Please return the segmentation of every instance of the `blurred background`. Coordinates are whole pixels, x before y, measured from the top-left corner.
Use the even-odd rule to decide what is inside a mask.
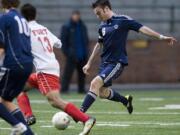
[[[179,42],[172,48],[164,42],[145,37],[140,34],[134,32],[130,32],[127,48],[129,56],[129,65],[126,69],[123,74],[119,79],[114,82],[117,84],[166,84],[166,86],[175,87],[180,83],[180,46]],[[180,0],[111,0],[112,5],[115,12],[119,14],[124,14],[130,16],[134,19],[140,22],[165,35],[170,35],[174,36],[178,39],[180,39]],[[22,0],[23,3],[27,3],[30,2],[37,7],[38,12],[38,16],[37,18],[38,22],[44,25],[50,29],[56,36],[60,37],[62,25],[68,21],[71,15],[73,10],[79,10],[81,14],[82,19],[86,25],[88,30],[89,39],[90,39],[88,52],[91,53],[92,49],[96,43],[98,35],[97,31],[100,22],[93,13],[91,6],[91,0],[28,0]],[[86,82],[88,85],[90,81],[97,73],[99,62],[99,57],[97,59],[92,70],[92,74],[88,77]],[[58,55],[58,59],[61,64],[61,73],[63,73],[64,68],[66,59],[62,52],[55,50]],[[70,84],[76,84],[77,82],[76,75],[76,71]]]

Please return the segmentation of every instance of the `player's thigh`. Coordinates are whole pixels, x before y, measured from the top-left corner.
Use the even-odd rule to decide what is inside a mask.
[[[102,79],[104,84],[103,87],[110,87],[112,85],[112,81],[119,77],[121,74],[124,68],[124,66],[120,63],[106,63],[108,64],[104,64],[104,66],[100,68],[99,75]]]
[[[44,95],[45,95],[50,92],[53,91],[55,91],[59,93],[61,88],[60,81],[59,77],[55,75],[43,73],[38,73],[37,76],[39,91]]]
[[[29,77],[27,82],[26,83],[25,87],[25,91],[29,91],[29,90],[34,88],[38,89],[39,88],[38,83],[37,74],[36,73],[32,73]]]
[[[15,67],[11,69],[7,69],[6,74],[5,74],[0,82],[0,86],[1,96],[3,100],[6,100],[11,102],[16,97],[23,91],[25,84],[29,76],[32,71],[32,64],[30,63],[22,66],[24,66],[24,68],[19,67]]]
[[[57,108],[63,109],[64,110],[66,106],[68,103],[69,102],[67,102],[60,97],[59,91],[50,91],[45,95],[47,99],[51,105]]]

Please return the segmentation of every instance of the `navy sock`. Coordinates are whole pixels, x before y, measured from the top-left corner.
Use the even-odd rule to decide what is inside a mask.
[[[34,135],[30,128],[28,126],[22,113],[19,109],[17,109],[12,112],[11,113],[13,116],[25,125],[26,125],[28,129],[25,133],[24,135]]]
[[[86,96],[83,102],[80,110],[83,112],[86,112],[94,102],[96,100],[97,96],[96,94],[90,91],[89,91]]]
[[[117,102],[120,102],[126,106],[128,104],[128,100],[123,96],[118,93],[118,92],[111,90],[110,89],[110,94],[108,98],[109,100]]]
[[[1,103],[0,104],[0,117],[2,118],[11,125],[14,126],[18,124],[20,122],[15,118],[14,118],[4,105]]]

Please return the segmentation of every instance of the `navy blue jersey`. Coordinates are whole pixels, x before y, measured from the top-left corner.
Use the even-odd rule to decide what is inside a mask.
[[[30,33],[28,25],[26,21],[15,9],[11,9],[8,13],[5,14],[0,17],[0,44],[4,46],[3,47],[5,51],[5,57],[3,65],[4,67],[8,67],[13,65],[17,65],[21,67],[23,67],[22,64],[30,62],[32,62],[33,58],[31,52]]]
[[[126,65],[128,64],[128,61],[126,47],[127,38],[129,30],[133,30],[138,32],[139,30],[143,25],[139,23],[127,16],[123,16],[123,15],[121,16],[114,16],[110,19],[105,22],[102,22],[99,29],[99,38],[98,42],[103,44],[103,51],[101,55],[102,61],[105,62],[120,62]]]

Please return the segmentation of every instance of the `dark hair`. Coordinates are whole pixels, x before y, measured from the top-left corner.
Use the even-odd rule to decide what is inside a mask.
[[[6,9],[14,8],[18,8],[20,4],[20,0],[1,0],[2,7]]]
[[[76,14],[74,15],[80,15],[80,11],[78,10],[74,10],[72,13],[72,15]]]
[[[95,8],[99,6],[103,8],[107,7],[106,6],[110,8],[108,9],[112,9],[112,8],[111,4],[109,0],[96,0],[96,1],[92,3],[92,8]]]
[[[35,20],[36,18],[36,8],[32,5],[28,3],[29,4],[24,4],[21,8],[21,12],[24,17],[29,21]]]

